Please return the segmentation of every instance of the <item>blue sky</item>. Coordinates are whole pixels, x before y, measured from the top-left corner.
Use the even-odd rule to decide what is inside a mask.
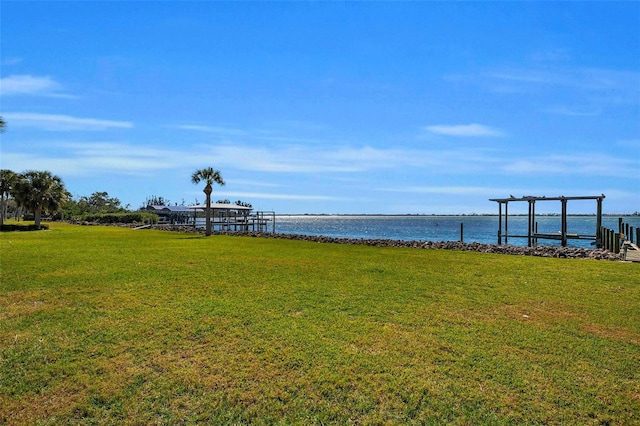
[[[202,188],[189,182],[193,170],[210,166],[221,171],[227,185],[214,188],[213,199],[243,200],[258,209],[287,213],[422,213],[426,214],[497,213],[497,205],[487,199],[513,196],[606,195],[604,210],[610,213],[630,213],[640,210],[640,2],[360,2],[18,1],[5,0],[0,7],[0,112],[9,126],[1,138],[1,167],[20,172],[27,169],[49,170],[61,177],[74,197],[103,191],[136,209],[151,195],[162,196],[174,203],[203,202]],[[570,213],[595,212],[595,202],[569,203]],[[538,209],[559,212],[560,207],[551,203]]]

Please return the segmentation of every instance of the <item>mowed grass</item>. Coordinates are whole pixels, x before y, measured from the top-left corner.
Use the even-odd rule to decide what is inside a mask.
[[[0,423],[15,424],[358,424],[640,424],[640,265],[615,262],[537,258],[449,251],[367,247],[229,236],[204,236],[145,230],[51,224],[51,231],[0,234]]]

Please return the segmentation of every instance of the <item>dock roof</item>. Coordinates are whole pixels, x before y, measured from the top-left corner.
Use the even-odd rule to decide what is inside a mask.
[[[163,211],[168,211],[174,213],[186,212],[190,212],[191,211],[189,207],[185,206],[155,205],[149,205],[151,206],[147,206],[147,210],[151,208],[155,210]]]
[[[210,203],[210,208],[216,210],[253,210],[252,207],[243,206],[234,204],[226,203]],[[188,206],[188,209],[200,209],[204,210],[206,208],[206,204],[200,204],[196,205]]]
[[[558,196],[554,197],[538,196],[527,196],[517,197],[511,196],[508,198],[504,198],[488,199],[491,201],[503,203],[515,201],[552,201],[575,200],[601,200],[605,198],[604,194],[597,196]]]

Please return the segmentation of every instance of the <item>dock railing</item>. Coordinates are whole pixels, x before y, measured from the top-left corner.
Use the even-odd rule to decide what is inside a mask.
[[[276,233],[275,211],[256,211],[249,214],[233,212],[217,212],[212,216],[211,221],[212,230],[222,232],[256,232],[265,233],[269,232]],[[193,226],[196,228],[204,228],[204,218],[193,218]]]
[[[602,243],[602,248],[617,254],[620,253],[621,249],[626,242],[637,245],[640,241],[640,227],[634,227],[629,224],[624,222],[622,218],[618,218],[618,228],[617,232],[603,226],[601,227]]]

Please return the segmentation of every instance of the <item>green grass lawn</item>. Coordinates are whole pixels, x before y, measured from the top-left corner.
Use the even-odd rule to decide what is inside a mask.
[[[366,247],[246,237],[196,235],[105,227],[82,227],[53,223],[50,231],[0,233],[0,424],[191,424],[200,422],[218,424],[640,424],[640,265],[616,262],[538,258],[450,251]]]

